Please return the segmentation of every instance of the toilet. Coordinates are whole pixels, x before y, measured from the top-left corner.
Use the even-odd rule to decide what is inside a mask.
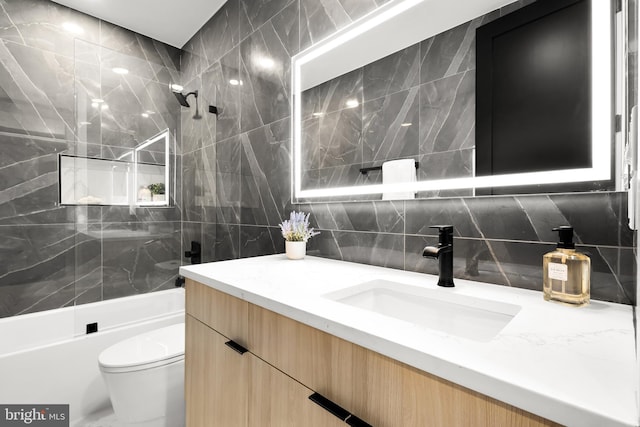
[[[184,373],[185,323],[180,323],[143,333],[121,341],[102,351],[98,358],[99,366],[108,389],[113,408],[118,421],[126,426],[145,427],[184,427]]]

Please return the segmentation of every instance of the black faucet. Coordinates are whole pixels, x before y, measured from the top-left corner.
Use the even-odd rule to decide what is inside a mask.
[[[454,287],[453,276],[453,225],[439,225],[437,226],[430,226],[430,228],[437,228],[439,231],[439,242],[437,247],[428,246],[423,249],[423,257],[430,258],[437,258],[439,261],[439,279],[437,285],[444,287]]]

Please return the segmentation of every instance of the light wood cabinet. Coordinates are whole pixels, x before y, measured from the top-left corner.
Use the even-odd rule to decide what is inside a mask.
[[[248,426],[265,427],[345,427],[344,423],[312,402],[309,397],[314,392],[250,353],[251,369],[251,377],[249,399]]]
[[[242,427],[247,425],[248,391],[250,365],[248,360],[229,348],[224,344],[229,340],[191,316],[186,315],[186,339],[185,356],[186,376],[185,380],[186,422],[188,426],[225,426]]]
[[[247,385],[247,422],[249,427],[275,426],[345,426],[346,424],[308,400],[308,395],[317,392],[366,422],[376,427],[459,426],[482,427],[518,426],[522,427],[553,426],[558,424],[429,374],[273,312],[237,299],[203,285],[193,282],[187,284],[187,313],[192,314],[194,306],[205,323],[214,329],[218,327],[233,331],[250,351]],[[193,360],[196,356],[187,354],[187,402],[195,391],[205,389],[206,376],[220,380],[198,360]],[[202,352],[202,344],[188,342],[201,337],[188,332],[187,349],[193,346],[195,353]],[[214,386],[208,386],[214,400],[221,391]],[[200,427],[208,424],[188,423],[188,427]],[[194,288],[198,298],[188,297]],[[237,424],[219,424],[227,427]]]

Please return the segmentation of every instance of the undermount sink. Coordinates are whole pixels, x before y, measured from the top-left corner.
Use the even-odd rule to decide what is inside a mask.
[[[419,327],[440,331],[448,334],[483,342],[487,342],[494,338],[515,316],[521,308],[520,306],[457,294],[452,288],[434,290],[383,280],[374,280],[324,295],[324,297],[348,305],[412,323]]]

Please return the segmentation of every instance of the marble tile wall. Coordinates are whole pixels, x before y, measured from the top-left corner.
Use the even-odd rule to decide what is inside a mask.
[[[46,0],[0,0],[0,318],[172,287],[180,259],[181,198],[175,199],[173,208],[140,208],[131,213],[128,207],[60,206],[58,202],[58,155],[62,153],[113,159],[130,150],[135,144],[168,127],[177,138],[172,147],[172,162],[179,164],[180,119],[178,105],[167,89],[169,82],[179,80],[179,50]],[[115,66],[127,68],[130,74],[118,76],[110,70]],[[92,99],[104,99],[102,106],[92,106]]]
[[[385,161],[412,157],[423,166],[417,170],[419,180],[466,177],[473,175],[475,136],[475,32],[478,27],[523,4],[519,3],[512,7],[487,14],[310,89],[303,93],[303,159],[304,163],[303,187],[308,189],[350,185],[381,183],[382,175],[378,170],[361,177],[359,171],[360,167],[379,166]],[[469,190],[421,193],[419,197],[472,195]],[[354,101],[358,107],[350,108],[348,102]]]
[[[592,298],[629,304],[636,303],[634,233],[627,227],[626,194],[613,192],[465,198],[461,197],[393,202],[376,201],[293,204],[290,197],[290,172],[289,65],[291,56],[380,5],[383,1],[231,0],[185,45],[181,66],[186,84],[207,92],[202,95],[223,110],[215,121],[215,135],[208,119],[195,124],[188,113],[182,116],[184,152],[183,159],[183,241],[200,236],[205,253],[204,262],[283,252],[284,245],[277,226],[294,209],[312,213],[312,222],[323,233],[311,240],[307,251],[312,255],[435,274],[438,264],[420,257],[422,247],[438,240],[430,224],[451,223],[456,227],[455,276],[510,286],[542,290],[541,256],[555,246],[554,226],[569,223],[575,227],[580,248],[593,258]],[[479,22],[473,22],[413,47],[393,58],[401,71],[388,80],[380,70],[391,65],[382,63],[360,70],[348,78],[363,84],[343,84],[365,103],[371,102],[361,126],[377,127],[381,124],[365,119],[376,115],[388,124],[386,112],[412,111],[412,117],[433,124],[420,132],[406,130],[415,147],[403,147],[391,133],[382,144],[369,140],[366,156],[374,160],[378,152],[429,147],[434,156],[421,160],[428,164],[453,163],[449,151],[465,160],[465,150],[472,146],[473,113],[468,111],[473,61],[470,35]],[[365,156],[353,150],[336,151],[339,138],[319,138],[311,132],[317,143],[307,162],[334,162],[336,175],[347,175],[340,158]],[[338,113],[341,96],[335,88],[325,87],[324,97],[317,97],[304,107],[307,119],[318,105],[327,113],[321,120],[354,124],[354,118]],[[442,112],[456,105],[457,117]],[[429,103],[414,107],[415,99],[425,98]],[[532,0],[524,0],[504,10],[520,7]],[[446,89],[461,86],[469,89],[453,92]]]

